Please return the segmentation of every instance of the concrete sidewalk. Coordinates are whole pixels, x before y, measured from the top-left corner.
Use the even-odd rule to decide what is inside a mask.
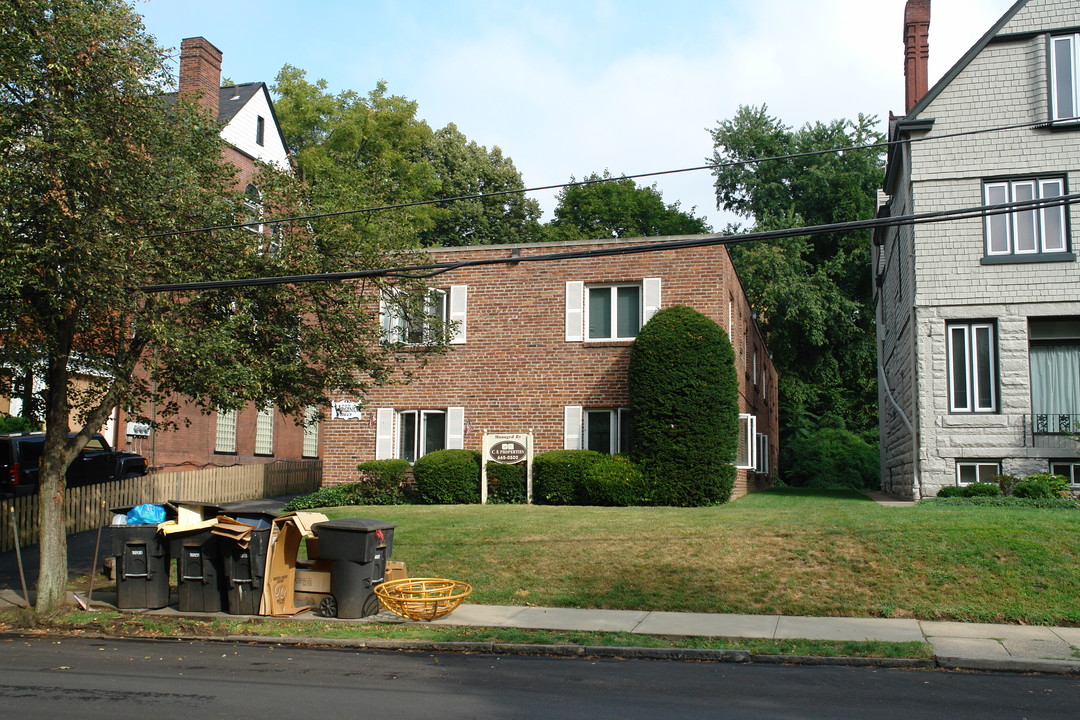
[[[463,604],[449,615],[429,623],[419,624],[571,631],[624,632],[644,635],[857,641],[928,642],[932,647],[937,667],[956,669],[1080,674],[1080,628],[942,622],[907,619],[807,617],[578,609]],[[407,622],[385,610],[375,617],[351,620],[321,618],[308,611],[280,620],[319,621],[329,623]],[[169,607],[142,613],[170,617],[243,617],[218,613],[184,613]],[[13,590],[0,590],[0,609],[23,605],[21,597]],[[94,606],[108,606],[115,595],[101,593],[95,596]]]

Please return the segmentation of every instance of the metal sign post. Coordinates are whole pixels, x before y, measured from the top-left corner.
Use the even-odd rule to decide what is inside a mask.
[[[532,504],[533,484],[533,438],[531,430],[527,433],[484,433],[482,440],[481,484],[481,504],[487,504],[488,490],[487,461],[503,464],[515,464],[526,463],[527,503]]]

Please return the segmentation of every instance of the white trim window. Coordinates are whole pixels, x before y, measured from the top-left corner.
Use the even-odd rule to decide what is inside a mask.
[[[1049,464],[1050,474],[1059,475],[1067,478],[1071,486],[1080,486],[1080,460],[1073,459],[1067,460],[1051,460]]]
[[[566,341],[610,341],[633,340],[644,325],[660,307],[661,280],[657,278],[645,278],[642,282],[588,285],[580,281],[566,282]]]
[[[429,452],[444,449],[462,449],[464,440],[464,407],[450,407],[443,409],[396,411],[392,408],[379,408],[376,412],[376,459],[398,458],[413,462]]]
[[[1050,120],[1066,120],[1080,118],[1080,79],[1078,79],[1078,68],[1080,68],[1080,34],[1071,34],[1050,37]]]
[[[1063,253],[1068,249],[1065,206],[1057,206],[1015,211],[1003,214],[987,215],[985,219],[985,251],[987,256],[1016,256]],[[1062,177],[993,181],[984,183],[984,203],[988,205],[1049,199],[1065,195],[1065,183]]]
[[[752,470],[756,468],[757,463],[756,422],[756,416],[749,414],[739,414],[739,421],[735,463],[736,468]]]
[[[956,477],[958,485],[966,485],[977,482],[993,483],[995,476],[1001,474],[1001,466],[998,460],[977,460],[963,461],[957,460],[956,465]]]
[[[755,472],[761,474],[769,475],[769,439],[768,434],[756,433],[756,455]]]
[[[946,326],[947,340],[949,411],[956,413],[992,413],[997,411],[997,370],[995,326],[992,322],[965,322],[961,323],[950,323]]]
[[[581,431],[583,440],[582,445],[586,449],[608,454],[624,453],[629,451],[631,443],[630,408],[605,409],[593,408],[582,408],[583,423]]]
[[[274,408],[266,408],[258,411],[256,420],[255,437],[255,446],[254,451],[256,455],[260,455],[269,456],[274,454]]]
[[[262,194],[258,187],[252,183],[248,183],[245,188],[243,201],[246,211],[245,223],[258,223],[256,224],[244,224],[245,229],[260,235],[264,233],[264,227],[261,222],[263,215],[263,207]]]
[[[223,410],[219,409],[217,413],[215,436],[215,453],[235,454],[237,450],[237,422],[238,414],[237,410]]]
[[[467,286],[452,286],[447,289],[431,289],[427,291],[422,302],[405,297],[384,298],[380,302],[380,312],[383,338],[385,342],[415,345],[435,343],[441,339],[440,334],[453,330],[447,339],[450,344],[464,344],[466,340]]]

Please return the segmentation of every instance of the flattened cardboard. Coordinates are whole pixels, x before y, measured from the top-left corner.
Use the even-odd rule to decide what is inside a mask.
[[[402,561],[387,561],[385,565],[385,582],[404,579],[408,577],[407,572],[406,563]]]
[[[260,614],[275,616],[290,616],[306,610],[309,606],[295,606],[295,582],[297,550],[303,537],[313,534],[309,527],[317,522],[326,521],[326,516],[319,513],[300,512],[287,514],[273,519],[271,529],[265,575],[264,590],[260,604]]]

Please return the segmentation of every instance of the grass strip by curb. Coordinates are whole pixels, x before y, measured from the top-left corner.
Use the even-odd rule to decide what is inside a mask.
[[[528,646],[547,649],[547,653],[585,654],[587,648],[603,655],[602,648],[637,649],[640,656],[654,653],[743,652],[750,656],[933,660],[932,646],[924,642],[846,641],[684,636],[661,636],[619,632],[556,631],[490,627],[446,626],[374,622],[344,624],[313,621],[278,621],[272,620],[171,618],[107,611],[88,612],[77,610],[62,612],[47,618],[35,618],[25,612],[9,611],[0,612],[0,630],[78,635],[99,634],[130,637],[244,640],[257,637],[262,642],[295,642],[303,640],[311,644],[344,644],[393,647],[421,644],[434,648],[442,644],[452,644],[458,651],[481,646],[489,651],[510,653],[507,649],[489,649]]]

